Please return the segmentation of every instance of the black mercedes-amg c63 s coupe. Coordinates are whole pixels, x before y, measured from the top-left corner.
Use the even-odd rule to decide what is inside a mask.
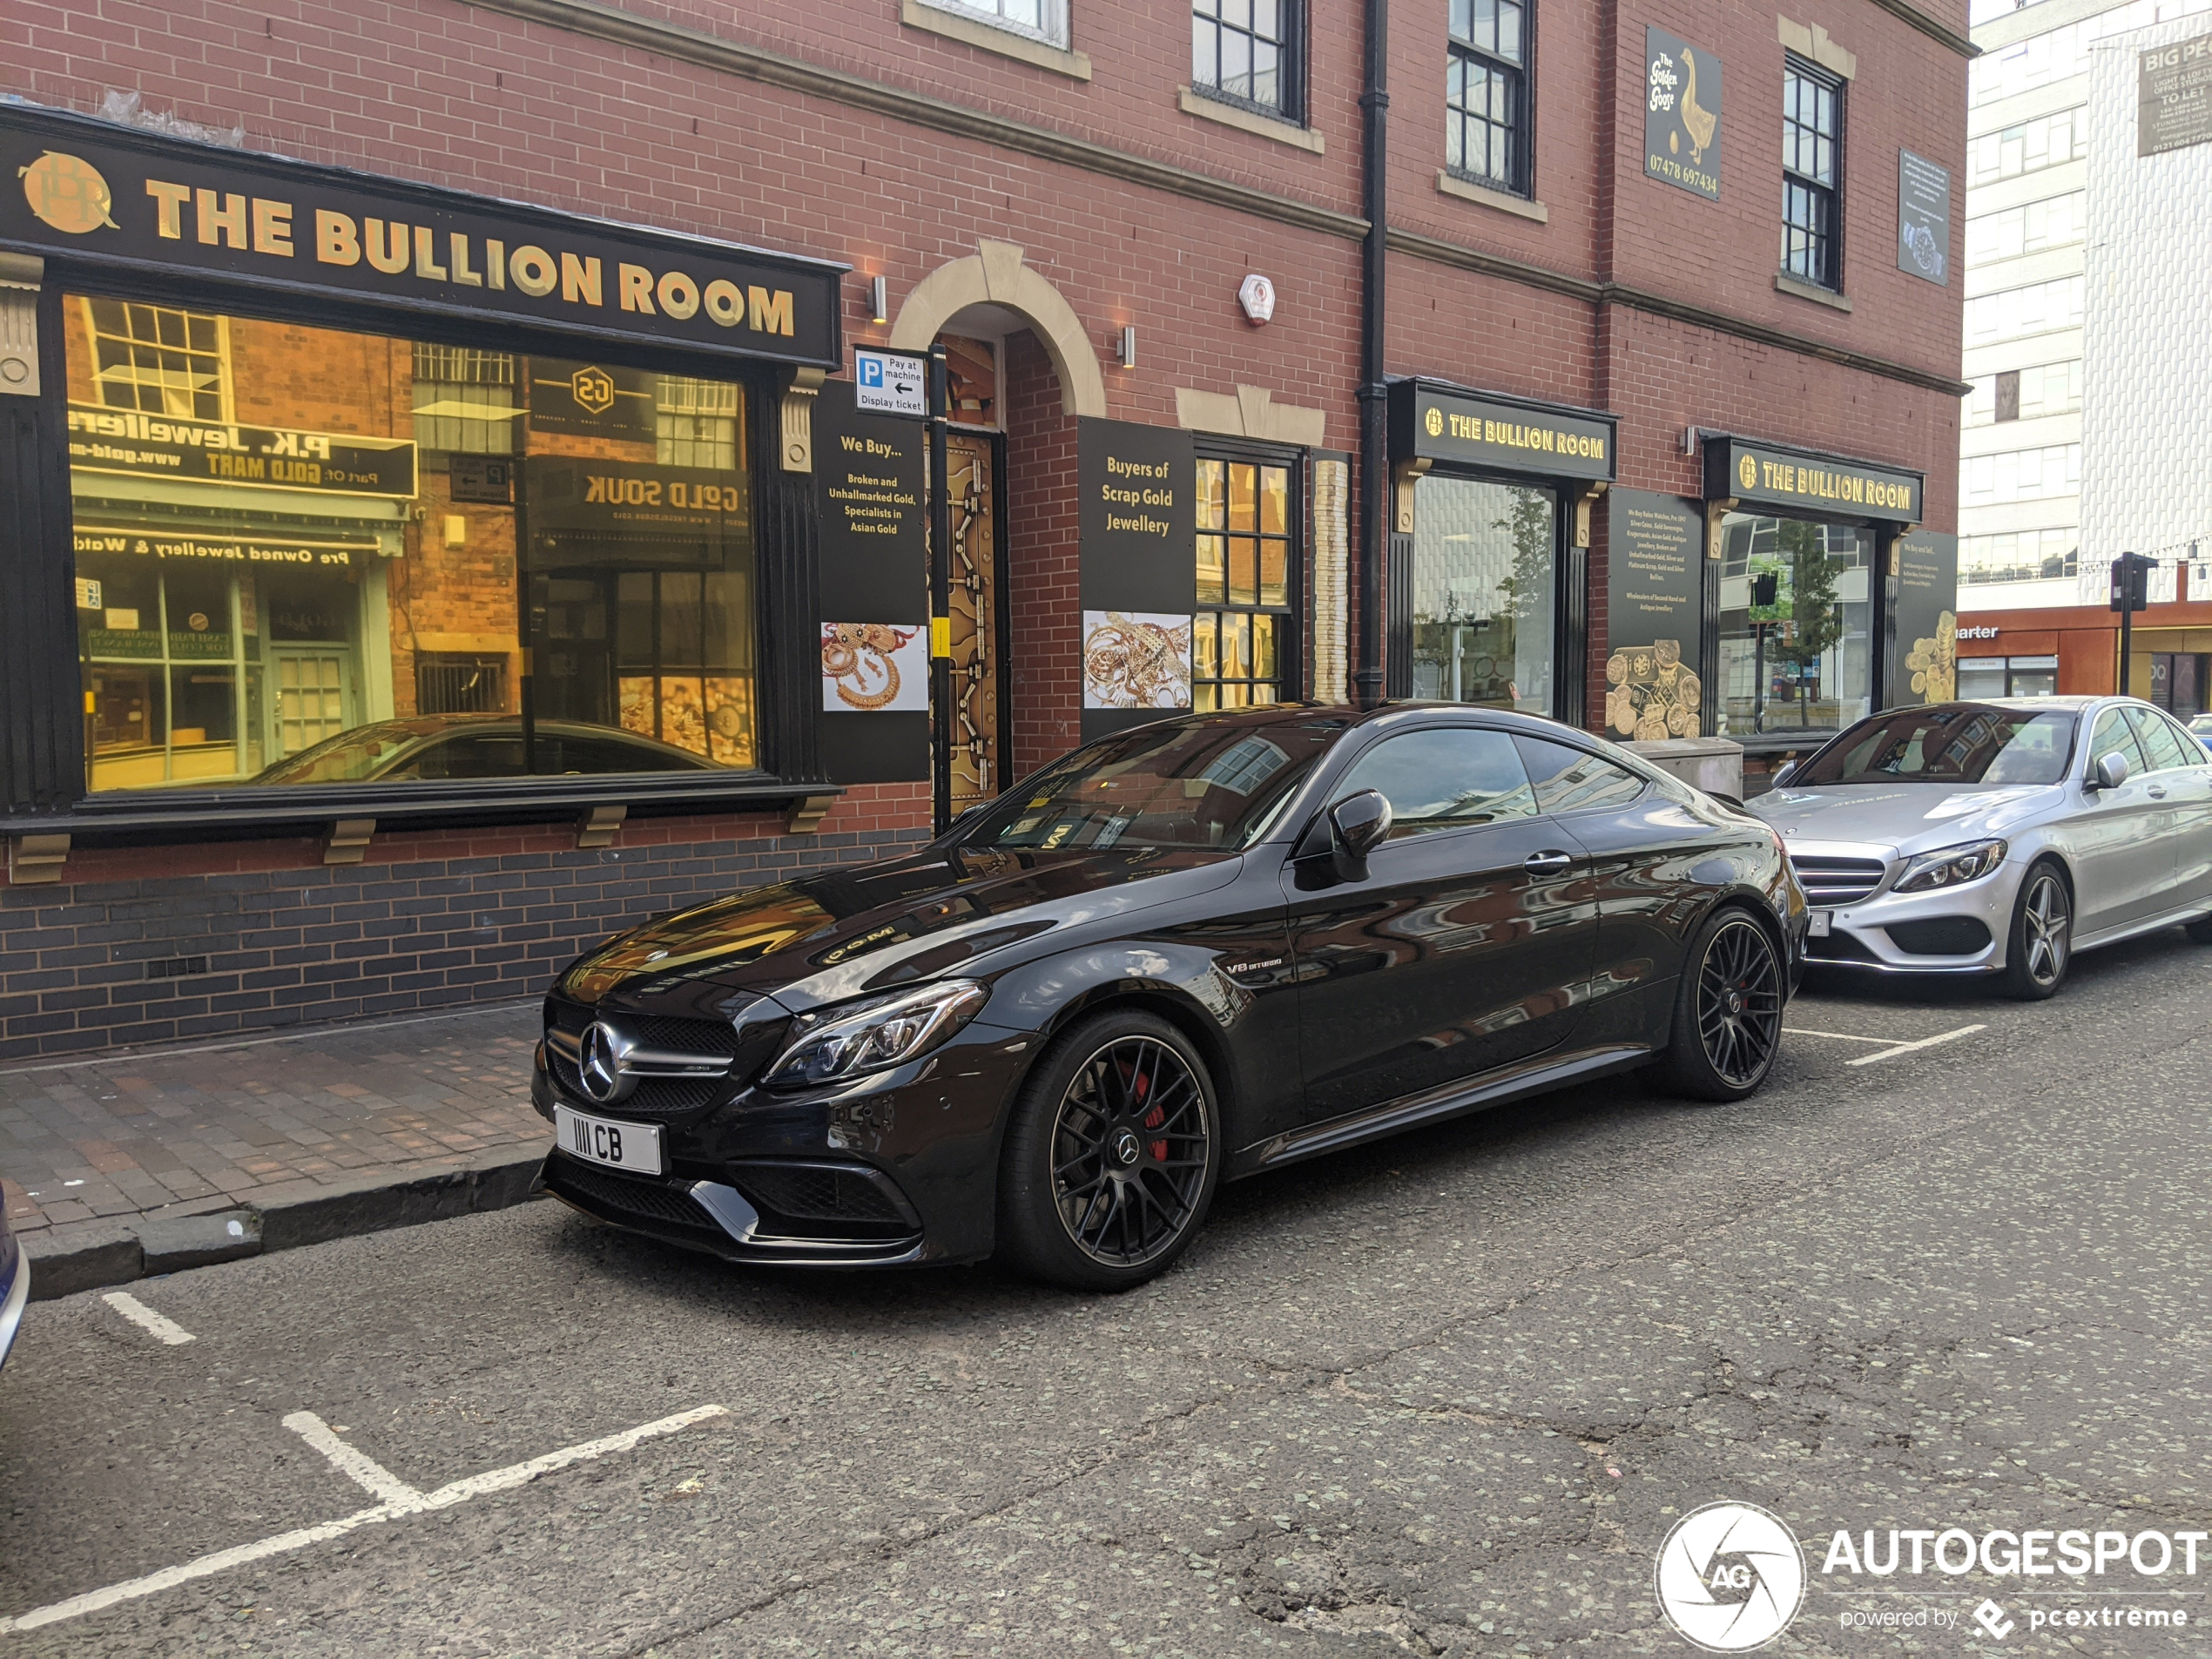
[[[1394,705],[1367,711],[1294,705],[1173,718],[1090,745],[1037,772],[914,854],[723,898],[655,919],[577,960],[548,996],[533,1097],[556,1130],[543,1181],[566,1202],[604,1221],[737,1261],[849,1265],[957,1262],[996,1254],[1048,1280],[1109,1291],[1160,1272],[1201,1225],[1217,1184],[1556,1086],[1650,1066],[1668,1091],[1716,1101],[1748,1096],[1769,1075],[1799,968],[1806,908],[1772,830],[1622,750],[1550,721],[1458,705]]]

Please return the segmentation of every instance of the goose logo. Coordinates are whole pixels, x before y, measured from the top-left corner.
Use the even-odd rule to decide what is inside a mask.
[[[1782,1520],[1757,1506],[1724,1501],[1703,1506],[1679,1520],[1662,1543],[1656,1563],[1656,1588],[1662,1612],[1676,1632],[1692,1645],[1711,1653],[1743,1653],[1764,1647],[1786,1629],[1802,1607],[1806,1590],[1804,1561],[1797,1540]]]

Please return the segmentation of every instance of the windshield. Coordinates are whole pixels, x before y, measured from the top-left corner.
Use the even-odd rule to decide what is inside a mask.
[[[1312,763],[1350,724],[1342,718],[1287,718],[1278,712],[1261,718],[1206,717],[1145,728],[1088,745],[1027,781],[982,813],[959,840],[966,846],[1039,850],[1158,847],[1237,850],[1257,842]]]
[[[2054,784],[2062,779],[2072,752],[2076,719],[2072,712],[2033,711],[1976,705],[1947,705],[1898,711],[1877,717],[1844,733],[1814,757],[1788,786],[1898,782],[1959,785],[2021,786]]]

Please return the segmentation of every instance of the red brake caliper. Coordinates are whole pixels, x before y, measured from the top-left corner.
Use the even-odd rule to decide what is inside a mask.
[[[1141,1122],[1147,1130],[1157,1130],[1163,1125],[1165,1119],[1164,1109],[1155,1105]],[[1168,1142],[1163,1138],[1150,1143],[1150,1155],[1156,1162],[1165,1163],[1168,1154]],[[1150,1076],[1139,1078],[1137,1092],[1139,1103],[1143,1103],[1148,1093],[1150,1080]]]

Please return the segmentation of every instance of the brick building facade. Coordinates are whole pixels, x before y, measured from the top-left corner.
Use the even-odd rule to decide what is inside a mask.
[[[930,829],[927,745],[816,697],[813,636],[846,604],[917,615],[837,586],[820,432],[852,399],[850,346],[921,353],[937,337],[981,342],[996,383],[954,419],[998,481],[954,516],[963,556],[981,545],[973,659],[1001,691],[974,760],[995,788],[1077,742],[1086,711],[1084,595],[1102,558],[1078,482],[1091,448],[1179,434],[1199,468],[1162,554],[1188,567],[1190,699],[1348,696],[1369,668],[1388,692],[1514,705],[1623,735],[1786,742],[1885,702],[1912,632],[1914,550],[1939,571],[1955,513],[1960,287],[1901,268],[1899,151],[1958,168],[1965,135],[1964,5],[1946,0],[1782,0],[1778,12],[1694,1],[1390,5],[1385,225],[1370,230],[1359,0],[1304,0],[1221,48],[1282,53],[1273,80],[1194,65],[1190,9],[1178,0],[833,0],[814,6],[490,0],[165,8],[101,0],[23,0],[0,23],[10,199],[0,209],[0,291],[44,389],[1,400],[8,486],[37,503],[0,528],[9,886],[0,889],[0,1057],[516,995],[606,930],[697,895],[917,843]],[[72,566],[66,425],[125,399],[141,411],[411,446],[407,494],[285,502],[73,480],[79,532],[98,500],[174,535],[181,524],[347,552],[352,610],[289,642],[262,616],[280,588],[233,572],[229,619],[165,577],[156,674],[121,658],[156,628]],[[581,261],[536,313],[458,274],[521,236],[449,246],[430,229],[520,204],[553,250],[611,221],[689,270],[759,249],[837,295],[815,341],[701,321],[714,304],[662,279],[653,314],[617,310],[617,253],[597,313],[580,309]],[[262,782],[311,737],[426,718],[477,664],[465,719],[512,723],[523,769]],[[298,195],[293,246],[309,250],[314,193],[389,188],[418,240],[382,289],[262,259],[259,219],[226,255],[225,199],[270,199]],[[639,489],[743,481],[743,551],[644,551],[543,493],[587,455]],[[151,179],[185,180],[177,272],[115,253],[165,208],[113,176],[111,219],[72,219],[73,171],[106,132]],[[649,778],[545,761],[559,719],[686,749]],[[554,415],[547,364],[605,374],[610,415]],[[229,354],[208,367],[129,335],[219,318]],[[1392,437],[1361,420],[1368,369],[1391,377]],[[138,727],[93,699],[155,678]],[[1786,180],[1772,140],[1789,118],[1813,146]],[[645,426],[595,436],[626,395],[651,403]],[[1362,278],[1369,234],[1385,242],[1379,292]],[[1256,274],[1273,291],[1264,325],[1243,301]],[[707,644],[667,644],[703,609]],[[312,658],[322,703],[287,691]],[[748,738],[696,736],[721,711]],[[1792,253],[1784,212],[1821,233]],[[1362,360],[1372,307],[1383,361]]]

